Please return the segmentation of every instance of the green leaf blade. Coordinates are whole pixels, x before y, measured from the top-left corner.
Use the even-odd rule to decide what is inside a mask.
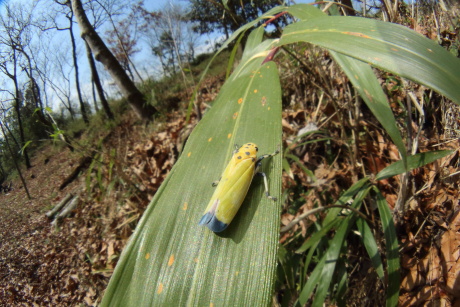
[[[430,163],[436,160],[446,156],[454,152],[450,150],[443,150],[441,151],[437,151],[420,153],[407,157],[407,171],[408,171],[412,170]],[[376,176],[376,180],[381,180],[401,174],[406,172],[406,168],[404,166],[403,161],[399,161],[395,162],[381,170]]]
[[[396,230],[390,210],[384,197],[375,185],[373,188],[377,195],[376,199],[384,233],[386,245],[386,251],[388,275],[387,295],[386,306],[389,307],[393,307],[398,305],[399,294],[400,278],[399,246],[398,239],[397,240]]]
[[[460,104],[460,61],[447,51],[434,42],[415,32],[403,26],[381,21],[358,17],[340,16],[326,16],[298,22],[287,27],[280,40],[279,45],[303,41],[315,44],[339,52],[424,85],[435,90],[456,102]]]
[[[396,121],[389,104],[387,98],[382,89],[371,67],[367,64],[363,62],[336,52],[332,52],[333,57],[345,72],[355,88],[363,99],[366,104],[373,114],[384,128],[397,147],[404,161],[406,157],[406,149],[400,132],[397,126]]]
[[[264,196],[263,182],[260,177],[255,177],[241,209],[227,229],[218,236],[198,223],[213,192],[211,183],[219,178],[229,159],[236,143],[240,145],[247,142],[257,143],[261,154],[273,152],[281,143],[281,93],[276,65],[272,62],[260,67],[261,58],[248,65],[255,68],[252,72],[231,80],[222,89],[218,99],[193,131],[180,158],[150,204],[119,261],[102,302],[102,306],[169,306],[197,305],[201,306],[238,304],[267,305],[271,298],[276,267],[279,229],[279,206]],[[281,196],[281,154],[263,162],[261,171],[267,173],[271,194],[277,197]]]
[[[364,246],[377,273],[379,277],[383,282],[384,279],[384,273],[383,266],[380,253],[372,231],[367,223],[364,219],[361,218],[357,220],[356,224],[361,236],[362,241]]]

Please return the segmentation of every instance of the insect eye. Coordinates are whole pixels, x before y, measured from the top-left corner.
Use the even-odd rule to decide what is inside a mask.
[[[258,147],[255,147],[255,150],[258,151]]]

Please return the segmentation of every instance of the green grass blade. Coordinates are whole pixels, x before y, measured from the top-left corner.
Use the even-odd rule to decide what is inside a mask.
[[[324,12],[316,7],[308,4],[296,4],[298,5],[293,5],[287,8],[286,9],[287,12],[293,16],[301,20],[307,20],[318,17],[323,17],[327,16]]]
[[[448,150],[443,150],[439,151],[427,152],[421,153],[410,156],[407,157],[407,170],[409,171],[425,165],[448,155],[454,151]],[[376,176],[376,180],[381,180],[401,174],[407,171],[405,168],[402,161],[398,161],[388,166],[379,172]]]
[[[371,111],[387,132],[397,147],[404,161],[406,155],[406,149],[400,133],[397,127],[395,118],[392,112],[386,97],[374,73],[369,65],[363,62],[331,50],[331,54],[338,64],[345,72],[355,88],[363,99]],[[301,4],[290,7],[288,10],[292,15],[302,20],[307,20],[319,17],[327,17],[327,15],[320,10],[309,5]]]
[[[303,287],[298,299],[296,306],[300,305],[301,306],[305,306],[312,293],[315,288],[321,281],[321,276],[326,260],[326,255],[323,255],[323,256],[319,262],[315,267],[308,279],[308,281],[304,287]]]
[[[389,135],[397,147],[404,161],[406,157],[406,149],[400,132],[396,124],[396,120],[391,109],[386,96],[381,87],[372,69],[368,64],[350,57],[334,52],[331,53],[331,54],[347,75],[353,85],[368,107]]]
[[[243,39],[243,35],[240,35],[236,41],[235,45],[234,45],[230,54],[229,60],[227,66],[226,75],[226,79],[228,79],[231,73],[235,62],[235,58],[238,50],[240,48],[241,40]]]
[[[296,293],[296,278],[299,270],[301,270],[299,264],[300,256],[287,251],[285,247],[281,244],[279,244],[278,257],[279,265],[278,270],[282,276],[278,279],[282,282],[281,283],[286,285],[286,294],[290,295],[292,293]]]
[[[341,220],[337,218],[326,225],[316,232],[309,238],[306,241],[297,251],[296,249],[296,253],[302,253],[306,251],[310,248],[317,245],[317,244],[329,231],[331,229],[337,225]]]
[[[317,181],[316,177],[312,171],[305,167],[305,165],[299,160],[301,159],[292,154],[286,154],[285,157],[291,159],[296,162],[299,167],[315,182]]]
[[[377,273],[379,277],[383,282],[384,279],[384,273],[383,266],[379,250],[373,234],[368,224],[364,219],[361,218],[357,220],[356,224],[362,240],[364,246]]]
[[[348,282],[347,282],[349,278],[347,270],[347,263],[345,258],[341,257],[338,262],[336,271],[335,278],[337,282],[337,288],[336,292],[334,296],[339,307],[343,306],[347,306],[346,292],[348,287]],[[341,253],[343,255],[347,255],[347,242],[344,242]]]
[[[272,153],[281,143],[281,93],[277,70],[274,62],[260,66],[262,59],[255,57],[251,63],[240,63],[247,67],[252,66],[252,72],[236,78],[231,77],[222,88],[218,98],[191,134],[181,156],[145,212],[122,255],[111,279],[102,302],[101,306],[173,306],[248,305],[253,306],[268,305],[271,299],[276,268],[279,230],[279,205],[265,197],[262,179],[256,177],[242,206],[232,223],[222,234],[217,235],[198,223],[213,192],[211,183],[219,178],[229,159],[236,143],[254,142],[259,145],[259,153]],[[271,195],[281,197],[281,154],[263,162],[262,169],[268,176]]]
[[[330,242],[330,244],[326,252],[326,260],[321,275],[321,282],[318,284],[312,306],[317,307],[323,306],[326,297],[330,288],[330,285],[335,271],[341,248],[344,243],[349,232],[354,224],[354,222],[357,218],[355,213],[351,213],[346,219],[345,218],[338,228],[334,237]],[[353,203],[351,206],[358,210],[363,200],[367,195],[370,189],[367,185],[361,188],[356,195]]]
[[[395,226],[387,202],[376,186],[372,187],[376,194],[377,204],[381,220],[385,238],[388,275],[387,296],[386,306],[389,307],[397,306],[399,297],[400,276],[399,249]]]
[[[403,26],[391,23],[359,17],[335,16],[324,16],[298,22],[286,27],[279,43],[281,45],[303,41],[311,43],[344,54],[424,85],[442,94],[459,104],[460,100],[460,60],[434,42],[412,30]]]
[[[335,205],[345,205],[355,197],[359,191],[367,187],[369,183],[369,179],[367,178],[363,178],[358,181],[354,184],[346,191],[342,194],[338,201],[336,201]],[[325,218],[322,225],[326,225],[337,218],[338,214],[344,209],[340,208],[330,208],[332,209],[328,210],[328,214]]]

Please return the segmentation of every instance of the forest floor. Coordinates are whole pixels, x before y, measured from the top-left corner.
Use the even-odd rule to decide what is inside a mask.
[[[147,128],[136,121],[129,111],[119,124],[104,133],[92,137],[94,141],[77,147],[73,153],[66,147],[49,144],[38,149],[32,158],[32,167],[23,173],[31,198],[29,200],[19,179],[13,181],[14,190],[7,194],[0,194],[0,306],[44,306],[98,305],[118,257],[150,200],[176,160],[186,137],[194,124],[185,124],[185,115],[178,112],[170,113],[162,124],[155,124]],[[424,188],[418,190],[403,220],[405,224],[398,228],[402,280],[400,292],[400,306],[460,306],[460,229],[459,156],[458,152],[413,172],[412,178]],[[54,224],[45,214],[68,194],[79,195],[80,202],[71,215]],[[82,158],[91,156],[93,162],[83,168],[79,177],[61,190],[60,186],[79,164]],[[315,165],[312,170],[319,177],[330,182],[339,169],[331,168],[326,172],[323,166]],[[292,128],[300,113],[285,112],[282,119],[285,132]],[[397,197],[397,191],[391,187],[386,190],[386,199],[392,205]],[[379,149],[363,146],[361,155],[379,156]],[[449,143],[446,148],[460,148],[460,143],[458,139]],[[350,286],[362,287],[362,281],[350,280]],[[295,176],[304,176],[298,168],[292,167]],[[284,213],[282,221],[293,218]],[[76,144],[84,144],[79,139],[75,139]],[[285,173],[285,182],[290,181]]]

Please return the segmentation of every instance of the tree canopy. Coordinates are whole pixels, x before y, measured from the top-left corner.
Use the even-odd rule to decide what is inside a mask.
[[[222,1],[224,0],[214,1],[190,0],[190,12],[189,14],[190,20],[197,22],[195,30],[201,34],[208,33],[218,30],[224,32],[227,37],[233,32],[245,24],[255,19],[265,12],[274,7],[283,3],[283,1],[269,0],[234,0]]]

